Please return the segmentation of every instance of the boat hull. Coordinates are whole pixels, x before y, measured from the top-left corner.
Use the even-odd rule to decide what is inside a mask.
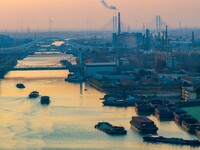
[[[127,132],[124,128],[124,127],[113,126],[110,124],[106,122],[102,122],[98,123],[96,126],[95,124],[95,128],[108,134],[113,135],[123,135],[127,134]]]
[[[194,134],[196,134],[196,130],[199,129],[200,129],[200,124],[189,124],[184,122],[186,121],[183,121],[182,124],[182,128],[188,132]]]
[[[158,130],[158,128],[157,127],[151,128],[142,128],[140,127],[132,121],[130,121],[130,123],[133,129],[134,127],[138,132],[146,134],[156,134]]]
[[[143,140],[148,142],[161,143],[177,144],[182,145],[198,146],[200,146],[200,141],[198,140],[185,140],[181,138],[167,138],[160,136],[159,137],[147,136],[148,137],[143,137]]]

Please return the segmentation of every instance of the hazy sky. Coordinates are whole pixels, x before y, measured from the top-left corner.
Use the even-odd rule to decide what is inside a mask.
[[[181,21],[182,28],[186,26],[195,27],[200,26],[200,0],[104,0],[109,4],[117,7],[117,10],[110,10],[103,6],[100,0],[0,0],[0,19],[1,17],[0,26],[0,30],[22,30],[20,29],[26,30],[27,26],[32,29],[36,30],[39,26],[40,29],[49,29],[49,22],[50,18],[53,21],[52,28],[57,29],[82,29],[87,27],[93,29],[102,29],[103,26],[111,20],[112,16],[116,14],[120,10],[122,18],[124,24],[129,25],[134,28],[142,27],[142,23],[151,24],[157,14],[160,14],[163,19],[170,25],[168,26],[178,27],[179,21]]]

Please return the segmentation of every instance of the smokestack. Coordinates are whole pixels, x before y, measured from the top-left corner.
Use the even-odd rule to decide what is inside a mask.
[[[194,31],[192,31],[192,46],[194,49],[195,45],[195,40]]]
[[[161,28],[161,18],[159,14],[157,17],[156,15],[156,28],[157,32],[159,32]]]
[[[115,16],[113,16],[113,32],[115,32]]]
[[[181,21],[179,21],[179,30],[181,30]]]
[[[121,23],[120,12],[118,12],[118,35],[122,34],[121,33]]]
[[[166,26],[165,36],[166,40],[165,38],[166,42],[166,46],[168,46],[168,26]]]
[[[118,20],[116,19],[118,19],[116,15],[115,18],[115,32],[117,32],[117,25],[118,27],[117,23],[118,25]]]

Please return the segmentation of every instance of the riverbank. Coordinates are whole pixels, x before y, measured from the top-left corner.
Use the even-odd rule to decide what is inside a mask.
[[[184,108],[191,107],[200,106],[200,99],[184,101],[183,102],[180,98],[180,92],[175,92],[170,93],[168,90],[166,93],[166,89],[168,89],[171,87],[164,86],[146,86],[142,85],[140,86],[138,85],[134,87],[127,86],[118,84],[118,85],[113,84],[105,81],[101,81],[94,79],[89,79],[87,83],[96,89],[107,94],[118,95],[116,94],[121,94],[121,95],[125,94],[126,96],[131,95],[143,96],[147,101],[157,98],[162,100],[170,100],[170,102],[173,102],[176,107]],[[159,89],[157,92],[157,94],[155,91]],[[178,90],[178,88],[175,89]],[[160,88],[162,87],[162,89]],[[154,92],[152,92],[153,90]]]
[[[121,93],[124,91],[128,94],[133,94],[147,96],[152,96],[167,97],[171,97],[176,98],[174,99],[180,98],[180,88],[179,86],[165,85],[136,85],[125,83],[120,83],[119,81],[105,80],[90,79],[88,80],[89,84],[90,84],[98,90],[104,91],[106,93]]]
[[[174,104],[178,107],[183,108],[193,107],[200,106],[200,100],[198,99],[194,100],[182,101],[175,102],[177,103]]]
[[[8,54],[1,54],[0,59],[0,79],[4,78],[5,74],[7,74],[17,63],[17,56]]]
[[[107,93],[106,92],[99,84],[97,84],[99,83],[94,81],[96,80],[88,80],[87,83],[92,87],[101,92]]]

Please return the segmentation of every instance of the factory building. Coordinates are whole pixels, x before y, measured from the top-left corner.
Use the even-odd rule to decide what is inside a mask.
[[[134,33],[123,33],[117,36],[117,42],[119,47],[126,48],[134,48],[138,47],[137,35]]]
[[[113,29],[114,31],[112,39],[113,46],[119,48],[136,48],[141,44],[143,39],[142,34],[143,33],[131,33],[127,32],[121,33],[121,17],[119,12],[118,14],[118,20],[115,18],[117,17],[113,17]],[[115,26],[118,25],[117,33],[115,32],[117,27]],[[117,24],[116,22],[117,20],[118,22]]]
[[[103,73],[107,74],[116,72],[117,66],[117,64],[115,63],[86,63],[84,67],[84,73],[86,77],[90,77],[95,75],[98,74],[103,74]]]

